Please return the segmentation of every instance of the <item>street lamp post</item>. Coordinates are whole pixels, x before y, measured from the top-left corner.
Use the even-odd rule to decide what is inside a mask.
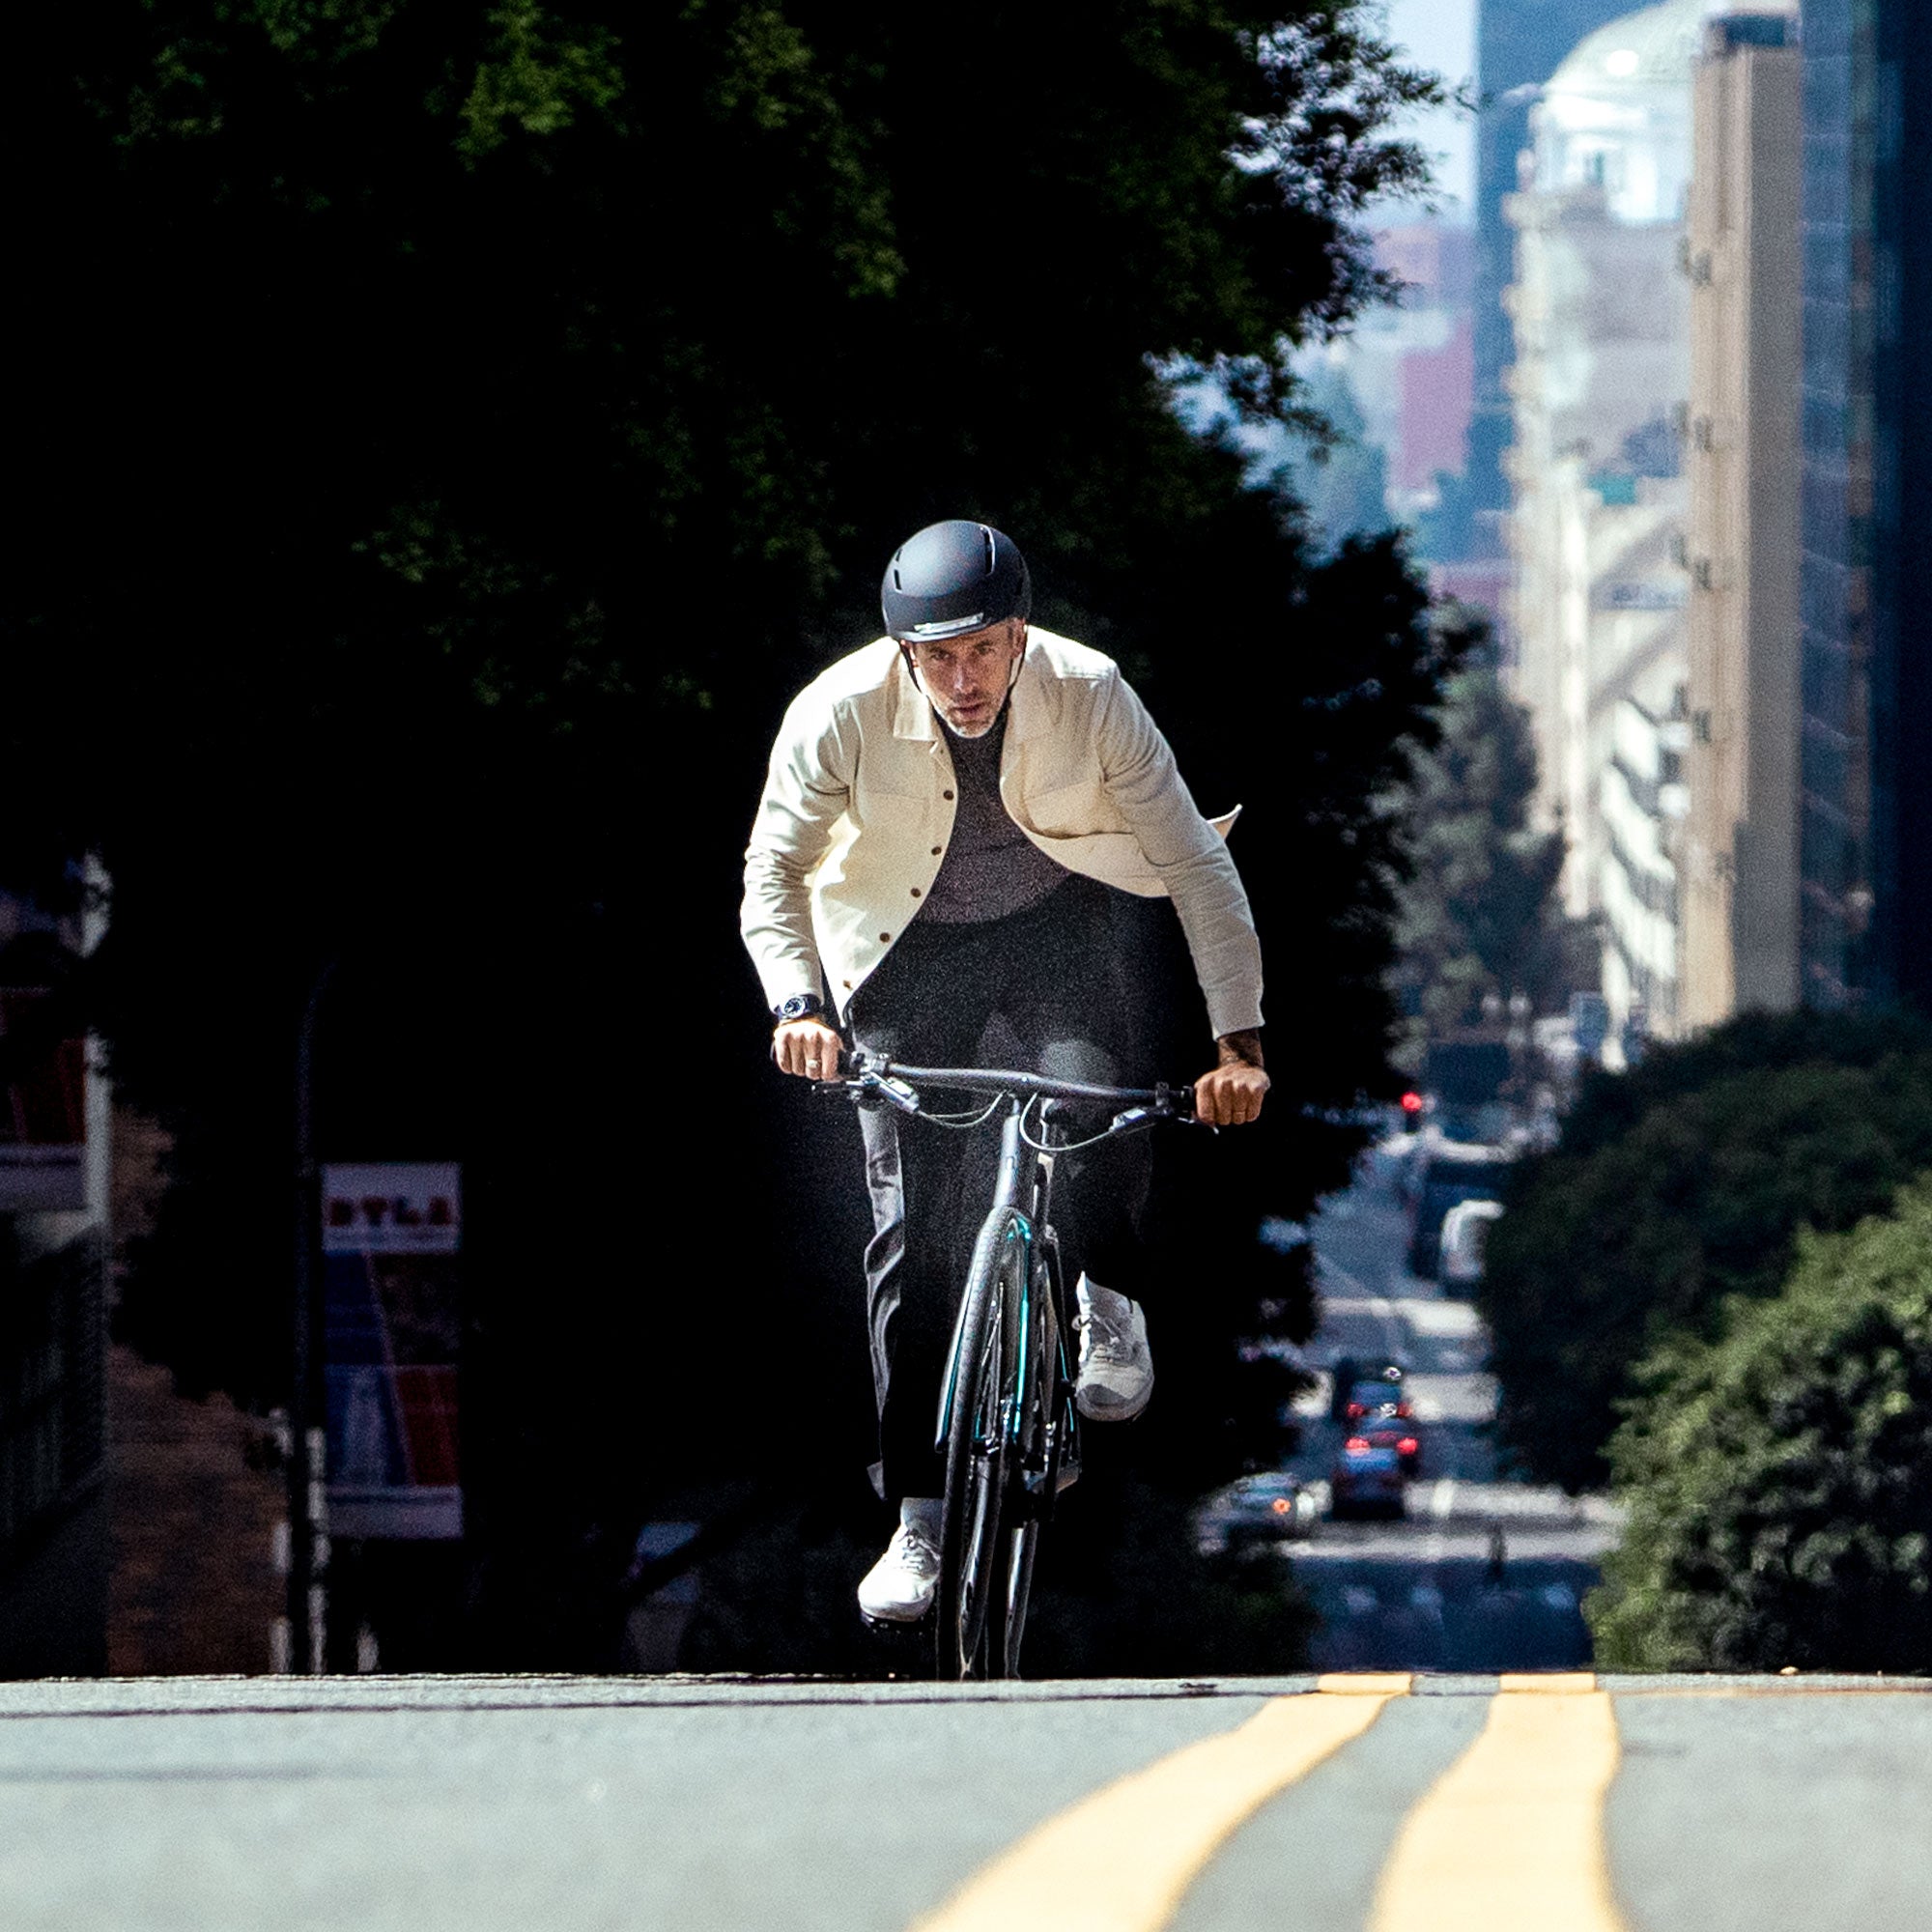
[[[294,1291],[288,1478],[289,1544],[288,1579],[289,1670],[317,1676],[324,1671],[326,1639],[324,1574],[327,1558],[326,1516],[326,1433],[317,1390],[320,1319],[320,1179],[314,1145],[313,1063],[318,1012],[337,961],[330,954],[318,971],[309,990],[298,1036],[296,1065]]]

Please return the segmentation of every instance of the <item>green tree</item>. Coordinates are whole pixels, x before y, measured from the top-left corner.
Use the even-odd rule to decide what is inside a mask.
[[[1397,982],[1414,1018],[1415,1046],[1481,1022],[1487,1010],[1523,997],[1538,1014],[1559,1009],[1572,987],[1579,936],[1556,897],[1565,848],[1561,834],[1534,832],[1527,820],[1538,774],[1528,714],[1503,691],[1492,650],[1483,642],[1445,685],[1439,742],[1418,759],[1408,797],[1408,874],[1401,893]]]
[[[1804,1014],[1744,1017],[1690,1044],[1660,1048],[1629,1074],[1594,1076],[1565,1122],[1561,1146],[1519,1163],[1490,1242],[1479,1304],[1492,1330],[1501,1443],[1529,1475],[1575,1490],[1601,1486],[1608,1469],[1605,1454],[1635,1365],[1675,1335],[1709,1338],[1728,1298],[1764,1299],[1779,1292],[1801,1230],[1839,1231],[1883,1208],[1898,1187],[1932,1162],[1932,1033],[1918,1020]]]
[[[1614,1486],[1630,1511],[1625,1536],[1585,1605],[1601,1661],[1613,1668],[1932,1672],[1932,1180],[1902,1190],[1892,1209],[1835,1236],[1801,1235],[1789,1281],[1774,1299],[1734,1302],[1719,1339],[1672,1341],[1641,1365],[1638,1394],[1610,1448]]]

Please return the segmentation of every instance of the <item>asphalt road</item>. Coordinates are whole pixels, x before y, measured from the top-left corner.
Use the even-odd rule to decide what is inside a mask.
[[[1494,1412],[1494,1383],[1483,1371],[1489,1340],[1472,1306],[1406,1272],[1407,1223],[1383,1159],[1372,1153],[1355,1186],[1330,1202],[1312,1229],[1323,1293],[1324,1321],[1308,1356],[1324,1369],[1339,1356],[1390,1356],[1407,1366],[1407,1391],[1423,1428],[1423,1465],[1409,1492],[1407,1518],[1400,1523],[1322,1521],[1314,1540],[1293,1546],[1294,1571],[1323,1614],[1315,1661],[1321,1669],[1522,1670],[1581,1667],[1590,1662],[1591,1642],[1578,1606],[1616,1533],[1615,1515],[1602,1499],[1578,1500],[1502,1479],[1487,1426]],[[1323,1487],[1343,1431],[1329,1421],[1325,1385],[1302,1406],[1303,1444],[1289,1466]]]
[[[1595,1680],[1406,1678],[1013,1687],[846,1686],[683,1680],[184,1680],[0,1686],[0,1924],[25,1932],[594,1932],[595,1928],[825,1932],[1840,1932],[1843,1924],[1924,1925],[1932,1881],[1932,1693],[1850,1680]]]

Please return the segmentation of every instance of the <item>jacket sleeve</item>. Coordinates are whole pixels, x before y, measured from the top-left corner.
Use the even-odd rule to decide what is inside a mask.
[[[812,928],[810,880],[829,848],[838,823],[849,805],[856,747],[846,741],[837,710],[809,688],[789,707],[775,744],[746,856],[741,932],[772,1008],[796,994],[822,992],[822,969]]]
[[[1261,1026],[1262,961],[1250,905],[1224,838],[1202,814],[1179,773],[1171,749],[1136,694],[1115,670],[1099,695],[1094,727],[1105,787],[1149,862],[1160,874],[1179,916],[1216,1037]]]

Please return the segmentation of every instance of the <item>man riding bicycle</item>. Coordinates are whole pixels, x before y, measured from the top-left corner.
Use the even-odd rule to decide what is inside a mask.
[[[1016,545],[988,525],[952,520],[918,531],[891,559],[881,590],[887,636],[837,662],[796,696],[781,726],[747,856],[742,930],[775,1017],[773,1059],[786,1074],[829,1080],[838,1073],[842,1018],[860,1047],[896,1061],[959,1065],[980,1062],[983,1037],[997,1028],[1009,1061],[1060,1080],[1114,1085],[1126,1056],[1124,966],[1112,917],[1113,891],[1173,899],[1206,1001],[1218,1062],[1194,1084],[1197,1118],[1215,1126],[1253,1122],[1268,1087],[1260,1042],[1261,959],[1250,910],[1219,823],[1204,818],[1179,774],[1169,746],[1111,659],[1030,625],[1031,577]],[[940,1132],[888,1109],[861,1114],[875,1233],[867,1249],[867,1311],[881,1442],[874,1486],[901,1510],[900,1528],[859,1590],[862,1610],[876,1621],[917,1621],[930,1607],[938,1574],[943,1461],[934,1448],[933,1410],[958,1301],[961,1163]],[[1146,1189],[1146,1144],[1130,1139],[1064,1158],[1056,1183],[1060,1228],[1078,1281],[1078,1408],[1092,1420],[1131,1419],[1145,1407],[1153,1382],[1144,1313],[1113,1285],[1132,1280],[1135,1219]]]

